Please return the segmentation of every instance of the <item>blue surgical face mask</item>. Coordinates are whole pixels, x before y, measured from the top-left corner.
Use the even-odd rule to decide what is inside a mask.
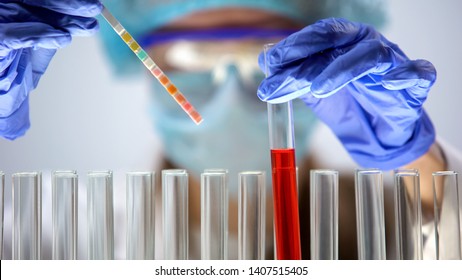
[[[237,194],[238,171],[263,170],[267,173],[267,180],[270,180],[270,155],[266,103],[259,100],[256,94],[258,85],[263,78],[263,74],[256,73],[243,79],[234,65],[228,65],[217,78],[212,72],[196,73],[166,73],[169,77],[203,116],[204,120],[199,126],[195,125],[167,93],[160,84],[154,81],[153,85],[154,93],[152,97],[152,113],[155,126],[163,142],[165,156],[173,163],[179,167],[187,169],[190,174],[198,178],[204,169],[217,168],[228,169],[230,195]],[[313,128],[314,116],[302,101],[294,101],[295,139],[296,143],[300,143],[300,147],[296,149],[297,153],[297,159],[301,159],[306,150],[306,141]]]

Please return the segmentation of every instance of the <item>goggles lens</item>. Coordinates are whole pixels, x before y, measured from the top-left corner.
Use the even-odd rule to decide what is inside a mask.
[[[228,65],[233,64],[239,69],[242,75],[253,73],[259,70],[257,58],[264,45],[270,42],[276,42],[296,31],[295,29],[272,30],[270,29],[246,29],[239,28],[235,29],[219,29],[195,30],[176,32],[166,32],[150,34],[141,39],[141,45],[145,47],[161,69],[165,71],[198,72],[214,72]]]

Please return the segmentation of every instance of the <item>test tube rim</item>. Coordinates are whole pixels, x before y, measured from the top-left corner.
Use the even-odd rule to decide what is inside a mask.
[[[68,169],[70,170],[54,170],[53,169],[52,174],[65,174],[72,173],[77,174],[77,172],[78,171],[74,170]]]
[[[377,168],[367,168],[365,169],[356,169],[356,172],[354,172],[358,175],[360,174],[362,175],[379,174],[383,174],[383,171]]]
[[[457,175],[459,174],[455,171],[437,171],[432,173],[433,176],[444,176]]]
[[[108,170],[105,170],[101,171],[89,171],[87,174],[88,177],[101,177],[112,176],[112,171]]]
[[[55,178],[78,178],[78,175],[76,170],[54,170],[56,171],[52,171],[52,177]]]
[[[397,169],[395,170],[394,171],[394,176],[400,177],[415,176],[420,176],[420,174],[418,170],[416,169]]]
[[[263,171],[254,170],[256,171],[249,170],[251,171],[245,171],[239,172],[238,176],[239,174],[239,176],[244,175],[244,176],[247,175],[263,175],[267,172]]]
[[[338,170],[330,169],[312,169],[311,171],[310,169],[310,174],[314,174],[329,175],[339,174],[339,172]]]
[[[153,174],[153,172],[151,171],[128,171],[130,172],[126,172],[126,176],[152,176]]]
[[[32,177],[40,175],[42,173],[39,171],[32,171],[28,172],[17,172],[12,174],[12,176],[13,178],[18,177]]]
[[[229,170],[224,168],[206,168],[208,169],[204,169],[203,174],[228,174],[229,172]]]
[[[227,179],[227,174],[225,173],[203,173],[202,172],[201,177],[210,177],[208,178],[213,177],[219,177],[225,179]]]
[[[263,49],[265,53],[277,44],[273,42],[270,43],[267,43],[263,45]]]
[[[187,175],[187,171],[184,169],[165,169],[161,171],[162,175],[168,175],[172,174],[179,175],[183,175],[181,174]]]

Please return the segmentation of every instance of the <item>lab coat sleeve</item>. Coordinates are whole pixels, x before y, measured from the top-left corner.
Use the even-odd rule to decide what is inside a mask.
[[[458,150],[452,146],[443,139],[438,138],[437,142],[446,161],[447,165],[447,170],[457,172],[457,174],[461,174],[462,170],[462,152]],[[426,223],[422,225],[423,241],[423,259],[429,259],[431,260],[436,259],[436,239],[435,227],[434,220]],[[462,199],[462,195],[460,182],[458,187],[459,205],[459,216],[462,216],[462,206],[460,202]]]

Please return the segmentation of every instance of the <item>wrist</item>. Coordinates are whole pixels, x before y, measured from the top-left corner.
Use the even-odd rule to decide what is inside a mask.
[[[375,145],[370,144],[362,149],[360,149],[361,145],[356,144],[351,146],[357,149],[349,149],[346,147],[353,159],[361,166],[367,168],[378,168],[384,170],[393,170],[404,166],[418,159],[427,153],[428,153],[435,140],[435,133],[433,125],[428,116],[424,111],[421,118],[416,124],[411,138],[403,145],[395,147],[383,145],[376,138]],[[376,137],[374,132],[369,133],[374,135],[370,137]]]

